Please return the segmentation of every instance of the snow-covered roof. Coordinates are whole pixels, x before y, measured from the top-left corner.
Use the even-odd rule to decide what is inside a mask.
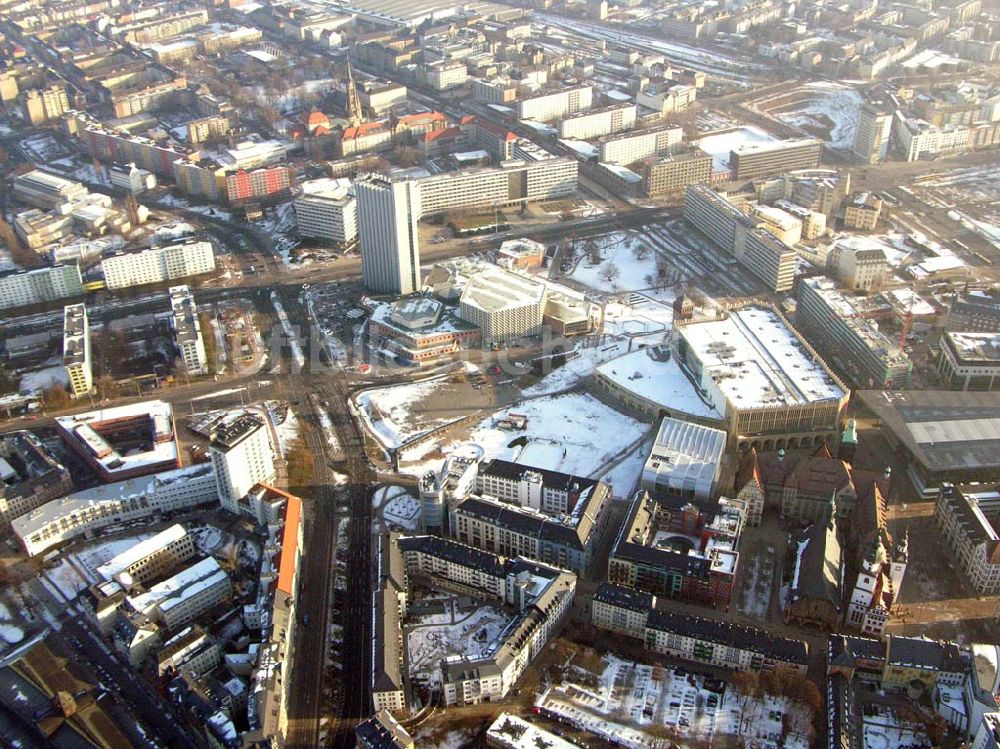
[[[684,339],[690,351],[703,365],[702,384],[707,386],[709,381],[737,408],[772,407],[804,404],[841,398],[846,394],[821,363],[773,310],[760,307],[750,307],[730,313],[726,318],[678,326],[677,331]]]
[[[548,749],[570,749],[576,745],[554,735],[514,715],[505,712],[500,714],[487,731],[487,742],[492,744],[491,739],[499,746],[511,747],[513,749],[537,749],[541,747]]]
[[[229,577],[214,558],[208,557],[151,587],[147,592],[128,598],[129,605],[135,610],[149,615],[152,609],[157,607],[162,611],[166,611]]]
[[[55,420],[67,439],[75,439],[84,447],[110,476],[178,460],[178,452],[174,434],[172,411],[171,405],[164,401],[154,400],[67,416],[59,417]],[[148,419],[152,447],[147,451],[122,454],[99,433],[101,423],[132,419],[140,419],[144,417]]]
[[[599,374],[619,387],[642,399],[662,405],[673,413],[681,413],[694,417],[722,422],[723,416],[708,400],[700,396],[691,380],[681,370],[673,356],[660,358],[654,356],[652,349],[642,349],[610,361],[597,368]]]
[[[109,581],[132,565],[168,547],[172,544],[184,538],[187,534],[186,528],[179,524],[175,524],[152,537],[130,547],[99,567],[97,571],[102,578]]]

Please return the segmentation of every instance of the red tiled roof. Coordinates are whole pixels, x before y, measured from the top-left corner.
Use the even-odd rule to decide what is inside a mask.
[[[343,132],[342,139],[347,140],[363,137],[377,133],[386,131],[385,125],[381,122],[374,122],[370,123],[365,123],[356,127],[346,128]]]
[[[462,136],[462,131],[457,127],[450,127],[444,129],[428,132],[423,134],[422,139],[424,143],[429,143],[442,138],[453,138]]]
[[[283,530],[277,585],[277,589],[288,595],[292,595],[298,546],[299,527],[301,519],[302,506],[299,498],[283,492],[279,492],[286,495],[285,523]]]

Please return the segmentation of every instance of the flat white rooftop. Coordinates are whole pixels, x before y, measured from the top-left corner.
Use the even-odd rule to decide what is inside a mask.
[[[673,356],[662,360],[654,358],[651,349],[642,349],[610,361],[598,367],[598,372],[616,385],[642,399],[660,404],[671,413],[681,413],[702,419],[722,422],[723,416],[710,402],[698,393],[693,383],[680,368]]]
[[[751,307],[730,313],[725,319],[687,324],[676,328],[677,333],[683,337],[694,356],[703,366],[702,382],[708,387],[709,379],[728,401],[738,409],[801,405],[828,400],[840,400],[845,393],[820,361],[816,360],[795,334],[774,311],[760,307]]]
[[[482,269],[471,277],[461,296],[461,304],[471,306],[490,313],[495,313],[507,309],[515,309],[534,304],[542,304],[546,286],[533,279],[492,266],[484,265]]]

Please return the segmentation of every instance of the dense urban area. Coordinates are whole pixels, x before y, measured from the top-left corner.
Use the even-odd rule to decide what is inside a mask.
[[[0,0],[0,748],[5,749],[608,749],[1000,749],[1000,274],[1000,0]]]

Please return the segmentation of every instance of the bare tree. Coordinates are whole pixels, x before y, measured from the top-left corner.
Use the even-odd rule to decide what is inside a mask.
[[[591,265],[598,265],[603,259],[599,246],[593,238],[588,238],[584,243],[584,250]]]
[[[644,242],[636,242],[632,249],[635,259],[641,261],[650,255],[650,247]]]
[[[600,271],[600,275],[601,279],[608,283],[613,283],[620,277],[620,269],[614,262],[608,261],[601,266]]]

